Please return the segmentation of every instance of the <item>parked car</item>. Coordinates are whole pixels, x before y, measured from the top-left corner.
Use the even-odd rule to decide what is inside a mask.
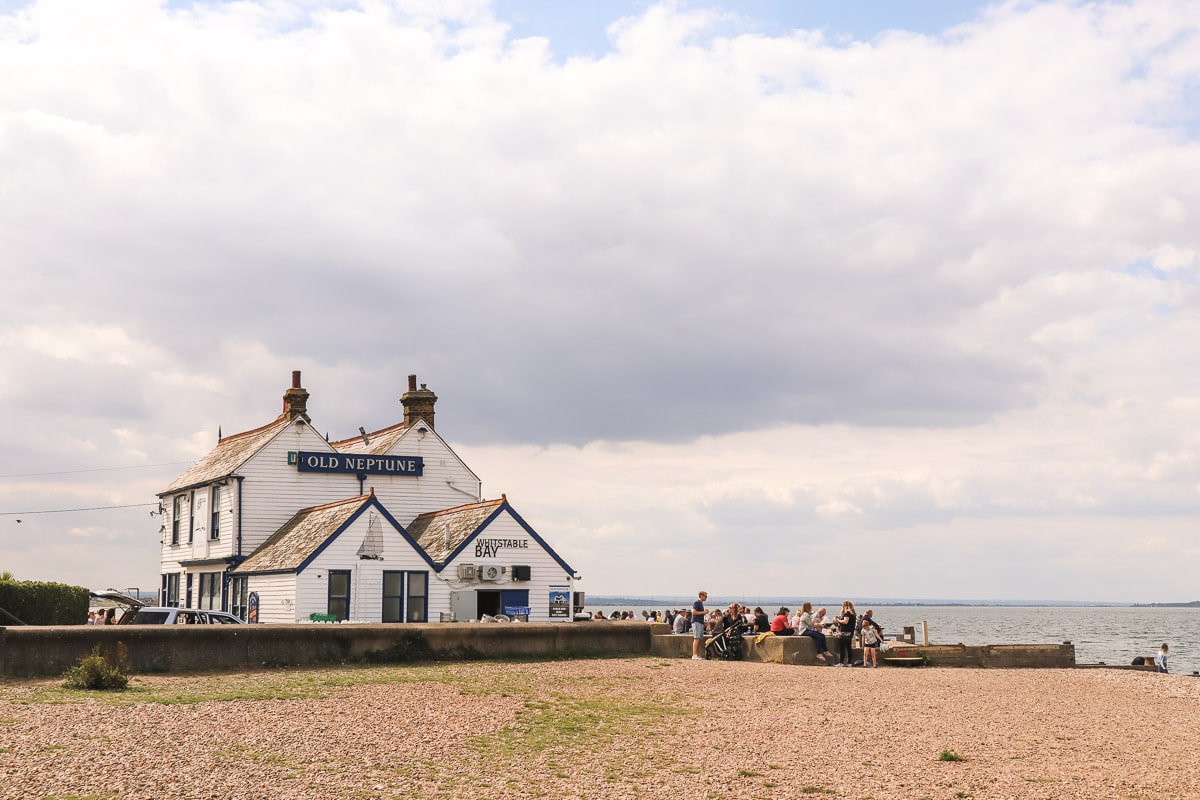
[[[143,601],[112,589],[90,592],[90,597],[92,601],[92,611],[106,611],[110,608],[115,608],[118,614],[115,624],[130,624],[138,610],[145,605]]]
[[[244,624],[242,620],[228,613],[218,611],[165,607],[145,607],[138,609],[132,620],[132,624]]]

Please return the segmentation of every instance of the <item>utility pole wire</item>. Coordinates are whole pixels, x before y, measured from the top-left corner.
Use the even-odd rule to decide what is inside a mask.
[[[158,503],[143,503],[141,504],[133,504],[83,508],[25,511],[0,512],[0,516],[9,516],[62,513],[88,511],[107,510],[126,508],[158,506]]]

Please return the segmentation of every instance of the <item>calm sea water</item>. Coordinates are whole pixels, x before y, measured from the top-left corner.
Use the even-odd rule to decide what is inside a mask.
[[[967,606],[874,606],[874,616],[888,633],[898,633],[905,626],[914,626],[920,642],[922,620],[928,622],[930,644],[1038,644],[1072,642],[1075,646],[1077,662],[1081,664],[1103,662],[1112,665],[1129,665],[1135,656],[1154,656],[1164,641],[1170,645],[1170,672],[1188,674],[1200,670],[1200,608],[1078,607],[1040,606],[1027,607]],[[642,608],[594,606],[587,611],[632,610],[640,616]]]

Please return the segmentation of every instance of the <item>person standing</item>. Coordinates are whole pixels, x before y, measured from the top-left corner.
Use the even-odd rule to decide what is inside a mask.
[[[1167,643],[1163,643],[1158,654],[1155,659],[1155,663],[1157,668],[1157,672],[1162,673],[1168,673],[1168,667],[1167,662],[1168,658],[1169,648]]]
[[[693,660],[703,660],[703,653],[705,633],[705,608],[704,603],[708,596],[706,591],[701,590],[698,594],[698,600],[693,603],[692,610]]]
[[[868,617],[864,616],[861,621],[861,626],[860,639],[863,650],[863,655],[864,667],[877,667],[877,654],[881,640],[878,631],[871,625],[871,621]]]
[[[843,601],[841,613],[835,621],[838,629],[839,657],[838,666],[852,666],[853,662],[852,651],[852,640],[856,630],[857,617],[852,601]]]

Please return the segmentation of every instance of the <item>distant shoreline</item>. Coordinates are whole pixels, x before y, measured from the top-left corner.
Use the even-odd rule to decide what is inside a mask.
[[[1187,602],[1157,602],[1147,603],[1100,601],[1004,600],[968,600],[867,598],[854,600],[856,606],[903,607],[1119,607],[1142,608],[1200,608],[1200,600]],[[695,598],[690,596],[630,597],[595,595],[587,595],[586,606],[599,606],[633,608],[669,606],[678,607],[689,606]],[[843,599],[828,597],[800,598],[792,597],[770,597],[750,595],[739,596],[725,596],[709,595],[709,605],[720,606],[736,601],[749,604],[797,606],[806,600],[816,605],[839,605]]]

